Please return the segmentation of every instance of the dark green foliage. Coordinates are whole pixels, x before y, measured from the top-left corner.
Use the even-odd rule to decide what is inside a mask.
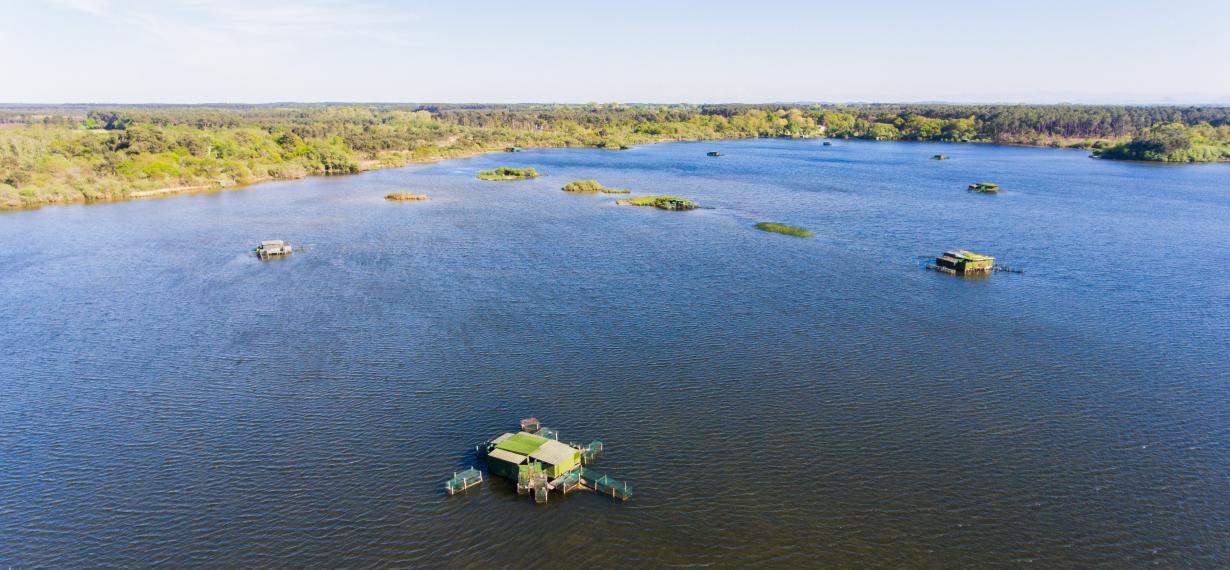
[[[643,206],[654,207],[667,210],[690,210],[699,207],[696,202],[686,199],[673,196],[645,196],[619,200],[615,204],[622,205]]]
[[[1190,127],[1177,123],[1169,123],[1147,129],[1127,142],[1107,147],[1094,149],[1097,156],[1110,159],[1170,162],[1206,162],[1222,160],[1230,160],[1230,127],[1224,126],[1215,128],[1207,124]]]
[[[954,105],[932,104],[866,104],[862,105],[821,105],[802,107],[804,113],[826,128],[826,135],[838,138],[874,138],[873,124],[892,126],[904,140],[976,141],[1027,144],[1057,144],[1065,140],[1117,139],[1132,136],[1155,125],[1176,122],[1191,127],[1204,123],[1216,129],[1230,124],[1230,107],[1199,107],[1060,105]],[[710,105],[701,107],[702,113],[728,117],[765,107],[757,105]],[[878,127],[880,136],[892,134],[883,127]]]

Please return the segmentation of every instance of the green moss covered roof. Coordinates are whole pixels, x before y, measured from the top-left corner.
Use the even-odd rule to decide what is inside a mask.
[[[972,261],[982,261],[993,260],[993,257],[975,253],[967,250],[960,250],[956,252],[958,256],[964,259]]]
[[[526,433],[522,432],[506,439],[499,443],[496,448],[528,456],[544,444],[546,439]]]

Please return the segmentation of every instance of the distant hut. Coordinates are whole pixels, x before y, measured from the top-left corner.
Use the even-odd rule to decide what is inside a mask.
[[[937,257],[933,265],[929,265],[928,268],[951,274],[978,274],[989,273],[994,271],[995,257],[979,254],[965,250],[945,251],[941,256]]]
[[[288,242],[281,240],[267,240],[261,242],[254,251],[259,258],[265,259],[290,255],[293,251],[292,245]]]

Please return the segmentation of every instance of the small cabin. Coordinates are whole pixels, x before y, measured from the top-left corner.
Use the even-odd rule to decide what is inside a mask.
[[[581,466],[582,453],[580,449],[555,440],[545,438],[524,432],[514,434],[506,433],[491,441],[487,453],[487,461],[488,469],[491,474],[510,479],[517,479],[520,466],[535,463],[541,464],[543,471],[551,478],[559,477]]]
[[[272,257],[278,257],[290,255],[293,251],[292,245],[288,242],[281,240],[267,240],[262,242],[254,250],[258,257],[265,259]]]
[[[941,256],[936,258],[932,269],[952,274],[989,273],[994,270],[995,257],[979,254],[965,250],[945,251]]]
[[[587,489],[624,501],[633,494],[630,485],[594,471],[589,466],[604,450],[603,442],[595,440],[586,446],[561,442],[557,433],[531,417],[522,420],[523,426],[538,425],[537,433],[519,432],[502,434],[475,447],[476,456],[484,460],[488,473],[514,482],[519,495],[532,494],[535,503],[547,503],[549,493],[556,492],[564,494],[581,489]],[[446,484],[447,491],[452,495],[482,483],[481,472],[471,469],[454,475]]]

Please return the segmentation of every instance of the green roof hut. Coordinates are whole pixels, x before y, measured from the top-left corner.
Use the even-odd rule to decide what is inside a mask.
[[[991,273],[994,269],[995,258],[965,250],[946,251],[945,253],[935,259],[935,263],[930,267],[939,271],[954,274]]]
[[[551,478],[559,477],[581,466],[581,450],[553,439],[549,439],[525,432],[520,432],[516,434],[506,433],[492,440],[488,445],[487,460],[488,471],[493,475],[516,480],[521,466],[533,463],[542,464],[542,470]]]

